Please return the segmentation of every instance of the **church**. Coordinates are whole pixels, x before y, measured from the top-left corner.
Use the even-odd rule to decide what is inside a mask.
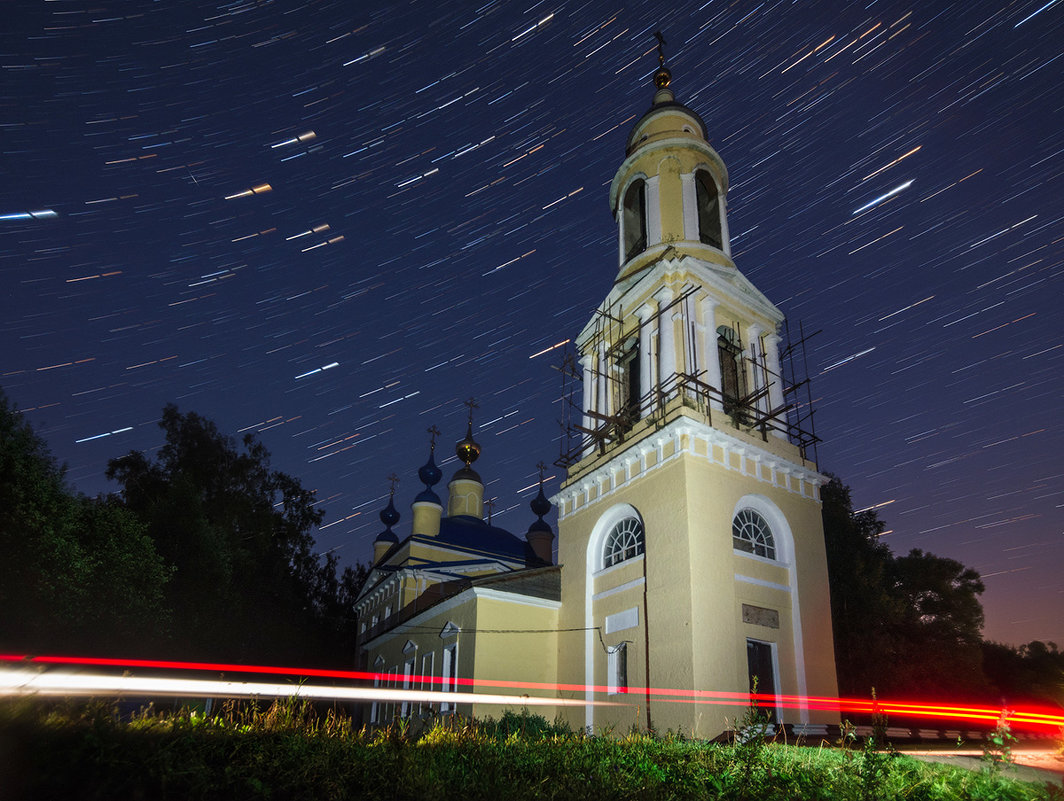
[[[374,672],[376,686],[455,693],[455,701],[376,703],[365,712],[369,723],[434,713],[496,718],[507,708],[486,697],[497,692],[565,700],[535,711],[590,731],[671,730],[701,738],[717,737],[741,718],[752,686],[774,725],[815,735],[838,717],[807,699],[837,696],[828,581],[819,489],[827,481],[808,457],[809,437],[796,422],[794,385],[784,379],[780,350],[783,315],[738,269],[731,257],[726,210],[728,174],[699,114],[676,100],[660,49],[652,105],[633,126],[608,196],[617,227],[618,271],[612,287],[575,341],[581,399],[573,446],[561,461],[568,474],[550,501],[542,490],[531,504],[533,523],[520,538],[484,520],[484,483],[473,466],[481,452],[473,434],[473,403],[466,435],[455,448],[462,465],[448,482],[445,502],[434,489],[444,477],[435,460],[436,434],[418,475],[424,487],[411,506],[410,534],[402,539],[392,530],[401,518],[392,498],[380,517],[385,529],[374,542],[373,566],[357,603],[358,668]],[[548,512],[557,507],[557,562]]]

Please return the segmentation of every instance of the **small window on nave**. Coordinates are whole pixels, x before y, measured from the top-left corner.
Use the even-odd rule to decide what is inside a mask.
[[[627,517],[615,524],[607,536],[603,552],[603,567],[607,568],[628,560],[633,559],[644,553],[645,542],[642,523],[636,517]]]
[[[625,193],[622,210],[622,223],[624,242],[625,262],[647,249],[646,199],[646,189],[645,182],[640,179],[635,181],[630,185]]]
[[[720,194],[716,182],[710,174],[703,170],[697,170],[696,175],[696,196],[700,242],[719,249],[723,249],[722,232],[720,208]]]
[[[766,558],[776,560],[776,552],[775,541],[769,525],[765,519],[757,512],[748,508],[739,511],[733,520],[732,528],[734,549]]]

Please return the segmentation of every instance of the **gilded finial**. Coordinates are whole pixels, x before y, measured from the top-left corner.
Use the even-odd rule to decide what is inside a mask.
[[[665,65],[665,60],[664,47],[666,43],[663,35],[660,31],[656,31],[654,35],[658,42],[657,46],[659,65],[658,69],[654,75],[654,85],[658,90],[665,89],[671,82],[671,71]]]
[[[480,456],[480,448],[479,444],[475,442],[472,432],[472,421],[474,409],[480,408],[474,398],[471,397],[463,403],[468,407],[468,418],[467,433],[465,438],[456,444],[456,454],[464,463],[468,469],[472,464]]]

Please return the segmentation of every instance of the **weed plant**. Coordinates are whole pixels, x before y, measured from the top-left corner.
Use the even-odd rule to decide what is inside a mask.
[[[1060,798],[1051,788],[1013,780],[1001,775],[922,763],[900,756],[874,763],[876,772],[863,774],[867,750],[787,746],[748,736],[725,745],[701,742],[672,733],[658,737],[635,732],[616,738],[593,736],[527,713],[508,713],[496,721],[475,721],[449,715],[420,727],[400,721],[371,731],[354,726],[344,714],[296,700],[274,704],[228,703],[211,716],[186,710],[166,711],[150,709],[129,719],[109,704],[52,704],[37,700],[0,704],[0,798],[5,799],[292,799],[385,801],[433,797],[494,800],[554,799],[558,801],[700,799],[907,799],[911,801],[1019,801]]]

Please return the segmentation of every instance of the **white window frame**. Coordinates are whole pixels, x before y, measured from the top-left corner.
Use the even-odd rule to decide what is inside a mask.
[[[738,552],[754,555],[774,562],[778,561],[778,555],[777,540],[771,524],[758,510],[748,506],[737,511],[732,518],[732,527],[733,549]],[[748,539],[735,533],[736,523],[743,517],[740,527],[741,531],[759,521],[763,526],[759,525],[755,526],[760,532],[763,539],[768,541],[760,543],[754,538]],[[736,540],[748,543],[751,547],[749,551],[735,545]],[[764,549],[766,553],[759,553],[758,548]]]
[[[627,678],[627,642],[623,642],[608,649],[607,666],[607,691],[609,695],[626,694],[629,686]]]

